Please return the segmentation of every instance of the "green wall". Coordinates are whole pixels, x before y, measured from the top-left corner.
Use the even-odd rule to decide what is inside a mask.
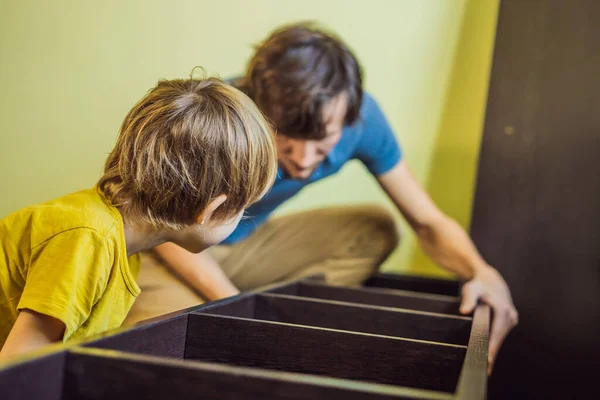
[[[242,72],[254,45],[279,24],[301,20],[317,20],[340,34],[353,47],[366,72],[366,88],[376,96],[396,131],[412,169],[443,209],[466,225],[469,221],[472,187],[483,118],[498,0],[306,0],[299,2],[280,0],[161,1],[3,0],[0,4],[0,136],[0,216],[29,204],[46,200],[93,184],[101,172],[103,161],[113,144],[122,118],[133,104],[161,78],[184,77],[198,64],[210,73],[228,77]],[[389,202],[359,164],[350,164],[338,175],[311,187],[280,209],[279,214],[320,205],[365,202]],[[440,273],[416,250],[414,239],[403,222],[404,242],[384,268],[416,271],[422,273]]]

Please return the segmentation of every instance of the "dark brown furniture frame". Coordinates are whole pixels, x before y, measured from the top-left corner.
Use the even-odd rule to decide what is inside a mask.
[[[333,287],[315,278],[285,283],[174,313],[82,342],[56,346],[32,357],[0,368],[0,396],[3,400],[22,399],[50,400],[67,399],[223,399],[482,399],[486,396],[487,346],[491,311],[481,304],[472,316],[458,315],[458,282],[387,275],[377,275],[363,287]]]
[[[500,6],[486,117],[479,162],[471,234],[486,260],[499,269],[509,285],[520,316],[519,324],[506,339],[499,354],[489,384],[489,399],[600,399],[600,387],[597,382],[600,353],[600,11],[599,0],[502,0]]]

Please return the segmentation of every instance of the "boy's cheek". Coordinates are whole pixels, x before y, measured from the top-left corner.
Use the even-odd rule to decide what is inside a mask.
[[[227,238],[235,230],[242,216],[238,217],[226,224],[209,227],[194,227],[185,232],[183,232],[171,241],[193,253],[200,253],[208,248],[218,244]]]
[[[170,241],[192,253],[199,253],[205,250],[212,245],[208,244],[206,239],[211,239],[206,237],[206,234],[198,227],[191,227],[187,229],[180,231],[176,233],[172,236]]]
[[[241,218],[237,218],[227,224],[222,225],[210,228],[205,231],[203,237],[204,242],[206,243],[208,247],[213,246],[218,244],[227,238],[235,230],[239,223],[240,219]]]

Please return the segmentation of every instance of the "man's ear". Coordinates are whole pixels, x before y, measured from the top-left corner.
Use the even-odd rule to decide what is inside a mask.
[[[221,194],[210,202],[205,209],[201,212],[197,218],[197,223],[202,225],[209,221],[212,217],[216,210],[227,200],[227,196],[225,194]]]

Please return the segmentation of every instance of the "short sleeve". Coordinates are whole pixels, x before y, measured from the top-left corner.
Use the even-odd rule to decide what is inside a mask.
[[[112,265],[106,239],[96,231],[86,228],[76,228],[56,235],[32,249],[30,265],[28,269],[25,287],[18,305],[18,310],[27,309],[56,318],[64,323],[66,327],[64,338],[65,340],[87,320],[95,304],[102,296]]]
[[[398,164],[402,158],[402,151],[392,129],[379,106],[373,97],[365,93],[361,113],[361,120],[357,124],[362,124],[361,137],[355,152],[354,157],[360,160],[374,176],[379,176],[384,174],[390,170]]]

